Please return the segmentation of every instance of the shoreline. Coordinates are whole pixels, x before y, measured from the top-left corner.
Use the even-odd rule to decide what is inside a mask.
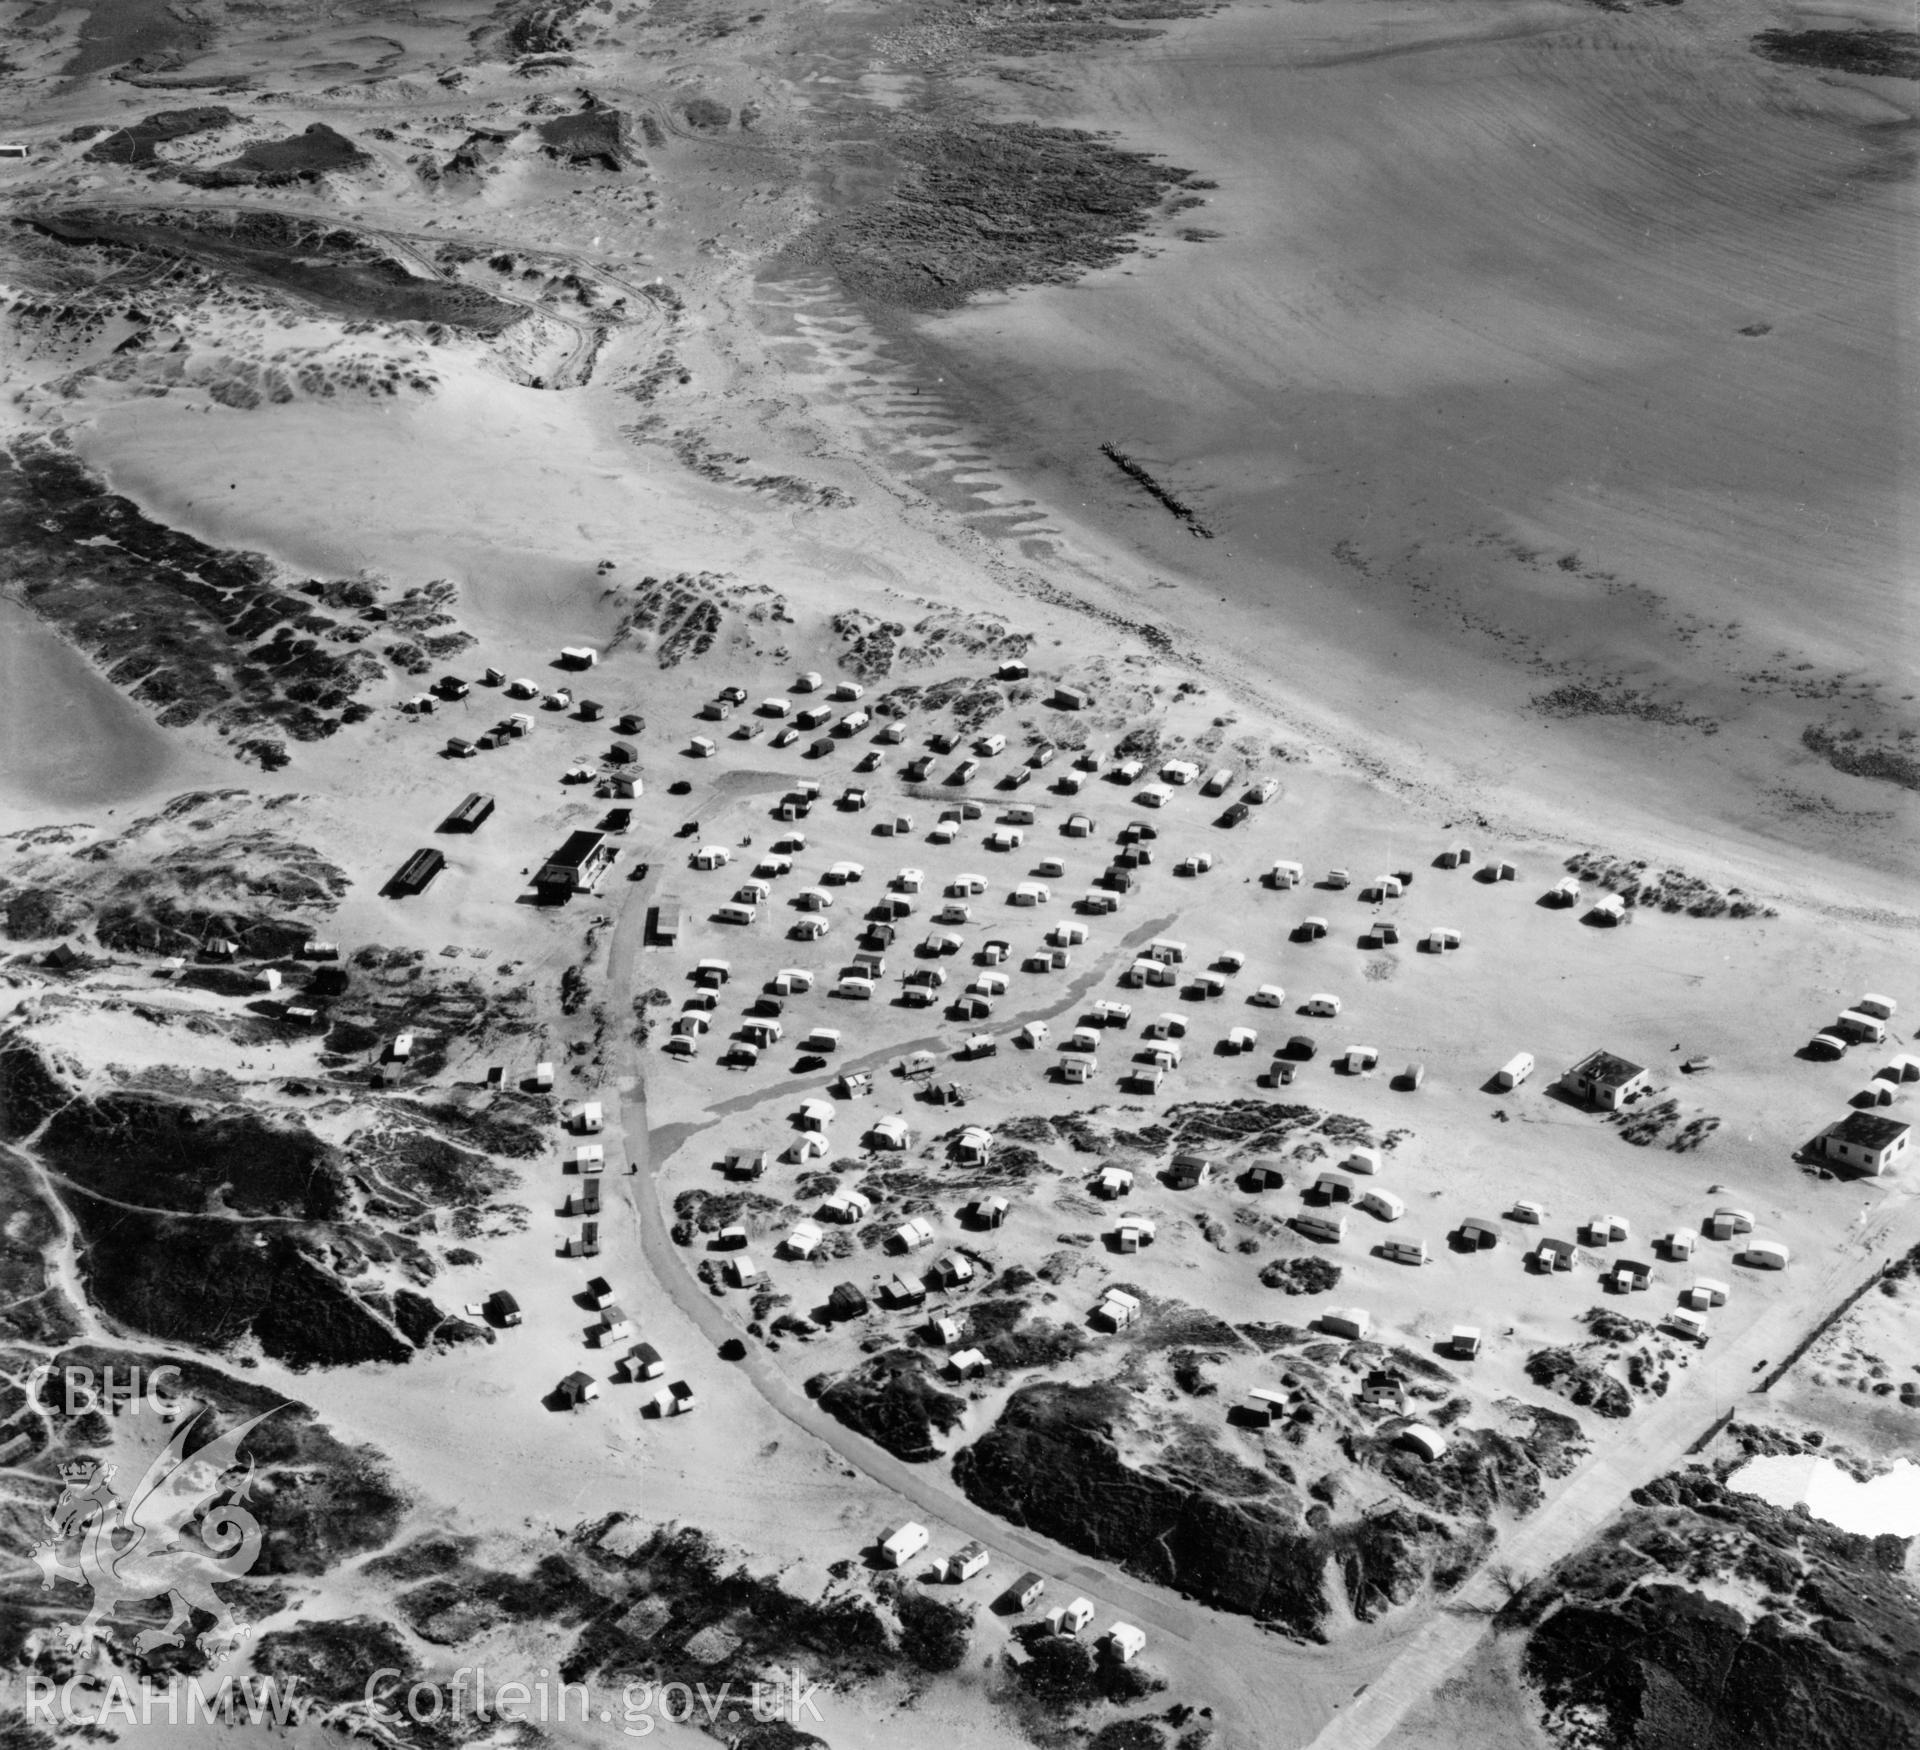
[[[1155,445],[1148,416],[1160,379],[1096,373],[1062,338],[1136,334],[1147,315],[1167,322],[1174,355],[1205,375],[1170,297],[1192,278],[1168,253],[1182,246],[1149,236],[1136,257],[1065,287],[1033,287],[937,316],[866,309],[867,320],[898,349],[906,378],[937,392],[1011,492],[1146,566],[1182,578],[1183,589],[1151,605],[1216,649],[1244,648],[1248,621],[1279,613],[1280,640],[1312,647],[1274,651],[1266,689],[1307,701],[1330,740],[1369,742],[1450,790],[1486,795],[1491,810],[1557,818],[1575,834],[1591,809],[1594,833],[1729,841],[1747,868],[1783,861],[1795,886],[1809,867],[1824,867],[1828,881],[1894,900],[1912,858],[1916,816],[1911,795],[1891,783],[1852,779],[1799,746],[1812,683],[1768,674],[1772,608],[1758,595],[1729,621],[1701,620],[1728,592],[1694,599],[1670,580],[1654,588],[1521,518],[1492,505],[1477,544],[1486,581],[1463,580],[1457,551],[1438,585],[1394,575],[1394,562],[1342,537],[1314,563],[1294,536],[1280,545],[1244,515],[1257,448],[1226,457],[1225,484],[1203,491],[1199,507],[1222,535],[1200,551],[1154,507],[1128,504],[1098,452],[1101,441],[1118,443],[1188,498],[1203,460],[1185,459],[1178,414]],[[1123,146],[1197,162],[1190,142],[1165,132],[1147,94],[1161,41],[1067,62],[1071,92],[1036,104],[1046,119],[1117,128]],[[1898,598],[1868,599],[1862,649],[1897,649]],[[1902,713],[1885,691],[1846,692],[1837,708],[1892,727]],[[1184,44],[1246,29],[1234,12],[1174,25],[1168,35]],[[1553,722],[1527,701],[1557,694],[1614,715]],[[1282,503],[1317,497],[1321,461],[1283,482]],[[1724,556],[1738,566],[1774,537],[1741,525]],[[1070,567],[1072,556],[1009,530],[1029,562]],[[1844,650],[1845,610],[1824,619],[1830,649]],[[1846,666],[1814,649],[1817,682]],[[1632,718],[1691,715],[1700,729]],[[1702,530],[1698,557],[1714,567],[1711,533]],[[1206,594],[1225,595],[1228,612],[1208,612]],[[1591,800],[1555,808],[1556,794]],[[1625,666],[1601,668],[1618,647]],[[1237,195],[1223,175],[1221,205]]]

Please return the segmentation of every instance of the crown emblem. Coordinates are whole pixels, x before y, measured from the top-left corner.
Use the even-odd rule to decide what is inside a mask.
[[[97,1467],[97,1461],[88,1457],[75,1457],[67,1460],[60,1466],[60,1473],[64,1481],[75,1484],[84,1484],[93,1480]]]

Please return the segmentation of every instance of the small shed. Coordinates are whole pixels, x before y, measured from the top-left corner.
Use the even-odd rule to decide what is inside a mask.
[[[596,1400],[601,1394],[600,1383],[584,1371],[575,1371],[565,1376],[560,1383],[558,1390],[560,1398],[568,1407],[577,1410],[585,1404]]]
[[[1102,1639],[1102,1648],[1109,1657],[1122,1664],[1131,1664],[1145,1648],[1146,1638],[1141,1629],[1123,1621],[1115,1621]]]
[[[865,1316],[869,1310],[868,1297],[852,1282],[843,1282],[834,1286],[828,1296],[828,1305],[831,1312],[836,1318],[847,1319]]]
[[[1483,1343],[1481,1327],[1469,1325],[1458,1325],[1453,1327],[1449,1340],[1449,1351],[1458,1359],[1474,1359],[1480,1353]]]
[[[1371,1313],[1363,1307],[1326,1310],[1316,1322],[1317,1327],[1329,1335],[1355,1340],[1364,1340],[1371,1332]]]

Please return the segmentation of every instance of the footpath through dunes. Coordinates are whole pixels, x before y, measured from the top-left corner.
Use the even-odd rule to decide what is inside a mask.
[[[1751,49],[1752,16],[1722,1],[1621,13],[1549,4],[1433,9],[1336,0],[1310,9],[1231,11],[1074,66],[1074,93],[1039,101],[1049,119],[1105,128],[1220,185],[1145,254],[1067,288],[1044,287],[913,324],[919,371],[976,419],[997,459],[1091,550],[1115,536],[1194,586],[1149,597],[1156,614],[1232,650],[1328,722],[1361,725],[1410,766],[1514,808],[1579,794],[1596,831],[1655,825],[1776,849],[1783,839],[1885,870],[1905,861],[1888,816],[1909,804],[1900,786],[1845,778],[1801,748],[1802,732],[1830,718],[1877,735],[1911,725],[1893,653],[1911,646],[1901,561],[1915,531],[1897,474],[1911,398],[1898,349],[1907,215],[1905,126],[1919,87],[1779,66]],[[1104,460],[1103,442],[1133,456],[1219,535],[1201,543]],[[1072,561],[1072,535],[1022,544],[1039,563]],[[1524,779],[1507,750],[1527,737]]]

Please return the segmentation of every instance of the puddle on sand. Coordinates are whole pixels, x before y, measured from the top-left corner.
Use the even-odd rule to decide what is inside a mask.
[[[18,602],[0,596],[0,803],[17,808],[86,809],[142,795],[160,783],[177,758],[166,732],[118,692],[86,659]]]
[[[1751,1460],[1726,1479],[1729,1490],[1756,1496],[1782,1509],[1804,1503],[1812,1515],[1843,1530],[1860,1535],[1920,1536],[1920,1464],[1901,1458],[1888,1471],[1860,1484],[1826,1457],[1803,1454],[1762,1457]]]

